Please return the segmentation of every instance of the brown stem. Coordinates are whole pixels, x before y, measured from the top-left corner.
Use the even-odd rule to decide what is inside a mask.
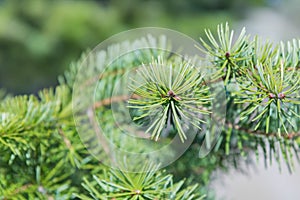
[[[278,134],[276,133],[268,133],[268,134],[263,131],[259,130],[254,130],[256,131],[249,129],[247,129],[238,125],[235,125],[231,123],[227,123],[225,126],[229,127],[227,128],[232,128],[236,130],[242,131],[248,134],[256,135],[260,135],[268,137],[278,137]],[[291,133],[287,135],[284,136],[285,139],[294,139],[300,137],[300,133],[298,133],[294,132],[296,133]]]
[[[95,102],[93,106],[94,108],[95,109],[100,107],[109,105],[113,103],[117,103],[120,102],[125,101],[131,98],[138,99],[139,97],[140,96],[134,94],[130,96],[128,95],[124,95],[116,96],[109,98],[107,98],[97,102]]]
[[[256,130],[256,131],[249,129],[247,129],[238,125],[235,125],[229,122],[225,124],[226,127],[235,129],[249,134],[266,136],[267,137],[278,137],[278,134],[274,133],[270,133],[266,134],[264,131]],[[118,96],[101,100],[101,101],[95,103],[94,106],[95,109],[98,108],[102,106],[110,105],[111,103],[122,102],[120,101],[125,101],[130,98],[140,98],[136,95],[131,96],[123,95],[122,96]],[[294,133],[290,133],[289,135],[283,136],[287,139],[294,139],[300,137],[300,133],[296,133],[296,132]]]
[[[64,142],[66,145],[68,149],[72,149],[72,146],[70,140],[67,138],[62,129],[57,130],[59,131],[59,133],[63,138]]]

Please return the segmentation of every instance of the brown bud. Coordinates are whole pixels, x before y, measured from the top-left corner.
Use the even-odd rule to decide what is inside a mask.
[[[271,99],[273,99],[277,96],[275,94],[271,93],[269,93],[269,98]]]
[[[230,53],[228,52],[226,52],[225,57],[228,59],[230,57]]]
[[[181,98],[176,95],[175,94],[173,98],[176,100],[181,100]]]
[[[278,96],[279,99],[284,99],[285,98],[285,94],[283,93],[279,93]]]
[[[171,89],[169,92],[168,90],[168,97],[170,97],[176,100],[181,100],[181,98],[175,94]]]
[[[169,91],[168,92],[168,96],[170,97],[174,97],[175,95],[175,93],[171,90]]]

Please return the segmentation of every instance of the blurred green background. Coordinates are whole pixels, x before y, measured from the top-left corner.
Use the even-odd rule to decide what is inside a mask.
[[[196,39],[203,35],[204,28],[215,28],[218,23],[229,21],[231,25],[244,18],[246,14],[252,7],[263,6],[267,4],[268,0],[150,0],[88,0],[84,1],[24,0],[0,0],[0,88],[4,88],[10,93],[15,94],[34,93],[40,89],[57,84],[57,76],[62,73],[72,62],[78,60],[83,52],[94,47],[105,39],[119,32],[133,28],[147,26],[156,26],[170,28],[184,33]]]

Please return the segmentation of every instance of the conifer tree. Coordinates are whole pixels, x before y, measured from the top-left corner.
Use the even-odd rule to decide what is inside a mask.
[[[97,77],[95,71],[86,70],[84,74],[78,74],[80,66],[86,57],[75,63],[60,77],[58,87],[41,90],[38,95],[11,96],[0,90],[0,199],[167,199],[207,199],[214,198],[207,194],[206,188],[212,172],[217,169],[226,169],[233,166],[239,169],[239,163],[255,151],[259,158],[258,149],[262,148],[265,162],[272,164],[273,160],[280,164],[280,157],[284,158],[285,163],[292,172],[294,156],[298,158],[300,110],[300,77],[299,73],[300,41],[295,39],[287,43],[282,42],[276,45],[263,41],[257,35],[253,38],[243,29],[238,36],[226,24],[217,26],[217,35],[213,34],[210,30],[206,30],[206,38],[200,38],[199,55],[206,55],[201,59],[208,60],[211,64],[194,62],[192,58],[180,59],[172,54],[158,50],[161,46],[168,48],[167,38],[140,38],[131,43],[126,42],[113,45],[96,57],[87,61],[92,65],[96,62],[101,62],[103,67],[109,64],[104,60],[117,53],[119,49],[145,42],[153,43],[157,46],[156,50],[138,51],[123,57],[121,62],[112,63],[110,68]],[[112,104],[117,104],[124,101],[127,106],[119,108],[120,112],[126,109],[132,115],[130,119],[117,116],[121,123],[145,128],[142,134],[152,141],[168,141],[175,136],[179,136],[180,142],[185,143],[190,134],[197,133],[186,153],[173,164],[162,170],[158,164],[148,162],[124,163],[122,164],[142,169],[142,173],[134,173],[123,169],[119,164],[117,168],[111,168],[101,163],[108,159],[106,154],[95,147],[99,157],[95,158],[87,149],[86,140],[93,147],[94,136],[83,127],[87,137],[83,138],[78,135],[78,122],[88,120],[105,120],[105,136],[117,146],[129,151],[133,149],[142,153],[147,150],[147,142],[140,145],[131,140],[124,139],[120,130],[115,129],[115,121]],[[205,74],[199,69],[199,65],[206,65],[216,70],[211,76],[210,82],[224,82],[227,112],[225,123],[221,133],[208,156],[203,158],[199,158],[200,145],[213,135],[205,131],[210,124],[209,119],[214,114],[212,100],[219,97],[210,92],[209,85],[204,78]],[[96,118],[89,115],[79,120],[74,119],[74,114],[87,104],[83,101],[74,103],[76,79],[84,78],[86,74],[95,78],[98,85],[93,108]],[[125,87],[133,94],[129,97],[112,98],[115,89],[111,86],[123,75],[133,70],[135,66],[144,66],[135,71],[141,78],[128,84],[116,83]],[[130,130],[131,126],[123,126],[125,130]],[[83,85],[84,90],[88,91],[88,85]],[[174,152],[163,152],[167,155]]]

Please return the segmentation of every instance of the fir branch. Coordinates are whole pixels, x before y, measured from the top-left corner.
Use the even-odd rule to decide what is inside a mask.
[[[241,120],[249,120],[249,116],[253,115],[253,113],[257,113],[255,117],[251,121],[256,123],[254,130],[256,130],[260,127],[264,126],[267,135],[271,130],[276,132],[280,137],[282,130],[287,134],[289,134],[290,129],[297,131],[297,122],[299,122],[300,116],[292,110],[300,104],[298,92],[300,88],[300,81],[298,73],[294,71],[286,71],[283,62],[274,66],[272,65],[272,61],[265,61],[265,64],[260,63],[257,65],[251,67],[247,76],[248,80],[248,84],[240,87],[241,89],[235,93],[236,97],[235,103],[241,103],[247,105],[241,114]]]
[[[134,95],[141,97],[137,99],[130,98],[129,102],[129,109],[136,109],[142,113],[138,116],[134,117],[133,121],[142,120],[148,117],[152,117],[155,119],[145,132],[150,132],[152,139],[158,140],[161,134],[169,123],[174,126],[178,133],[182,142],[186,139],[186,132],[189,128],[189,126],[193,126],[200,130],[200,123],[205,123],[201,118],[202,115],[209,114],[208,110],[201,109],[200,106],[209,104],[211,98],[208,94],[208,88],[203,83],[203,77],[194,65],[188,62],[165,63],[160,57],[157,61],[153,61],[148,67],[144,65],[142,69],[137,71],[137,75],[142,78],[139,81],[133,80],[131,85],[129,86]]]
[[[245,74],[244,69],[246,65],[247,61],[251,59],[251,48],[252,44],[249,40],[250,35],[246,35],[245,27],[243,28],[240,34],[234,43],[234,31],[229,29],[230,28],[227,22],[224,28],[223,24],[218,25],[217,30],[217,37],[214,37],[210,30],[205,30],[206,35],[210,43],[205,42],[204,39],[200,38],[200,41],[203,47],[198,47],[200,51],[204,52],[207,57],[206,59],[210,60],[212,62],[213,66],[217,68],[217,72],[214,74],[214,78],[218,79],[218,78],[222,77],[225,82],[225,85],[227,85],[229,81],[237,76],[241,76]]]
[[[89,195],[75,195],[82,199],[105,199],[109,198],[114,199],[133,199],[144,199],[149,200],[156,199],[185,200],[183,199],[196,200],[204,199],[205,195],[200,195],[196,190],[198,187],[198,185],[192,185],[186,188],[183,188],[184,179],[177,183],[173,183],[173,179],[171,175],[165,175],[165,172],[156,172],[158,166],[148,165],[150,164],[145,164],[142,168],[148,168],[148,170],[142,170],[149,172],[141,173],[132,173],[126,172],[122,170],[113,170],[111,169],[108,173],[104,172],[98,176],[93,176],[94,181],[84,180],[83,187],[88,191]]]

